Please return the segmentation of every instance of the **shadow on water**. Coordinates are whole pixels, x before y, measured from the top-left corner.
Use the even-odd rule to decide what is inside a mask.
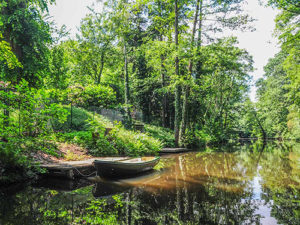
[[[166,155],[157,166],[155,170],[143,175],[124,179],[112,180],[95,177],[88,180],[65,181],[61,180],[43,180],[16,193],[0,192],[0,224],[148,224],[270,224],[300,224],[300,144],[283,144],[278,142],[258,143],[242,144],[230,146],[228,151],[224,146],[217,149],[213,148],[194,152],[172,155]]]
[[[88,186],[92,185],[94,184],[85,179],[82,179],[72,180],[60,178],[48,177],[46,178],[42,178],[33,184],[31,185],[35,188],[44,188],[59,191],[71,191],[82,188]]]

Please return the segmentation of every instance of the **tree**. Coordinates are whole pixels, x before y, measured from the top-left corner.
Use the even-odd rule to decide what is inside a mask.
[[[251,56],[245,51],[234,46],[236,42],[235,38],[222,39],[218,43],[203,47],[202,48],[201,61],[203,62],[202,69],[202,77],[200,85],[194,86],[193,103],[202,107],[195,107],[192,112],[194,125],[195,126],[201,127],[201,137],[206,136],[210,136],[209,140],[222,140],[227,139],[230,135],[235,133],[236,128],[238,127],[237,120],[239,112],[237,107],[239,103],[244,101],[245,95],[248,91],[249,73],[253,69],[252,67],[253,61]]]
[[[12,51],[11,47],[10,47],[9,43],[3,40],[1,40],[3,37],[0,33],[0,63],[4,63],[9,69],[12,69],[16,67],[21,67],[21,65],[16,57]]]
[[[240,5],[241,1],[227,1],[225,2],[221,1],[201,0],[196,2],[193,23],[192,32],[190,35],[190,47],[189,49],[190,53],[189,58],[188,71],[185,76],[186,82],[184,86],[184,92],[182,108],[182,118],[180,130],[180,139],[184,139],[184,138],[189,120],[189,105],[188,101],[190,93],[190,89],[193,85],[193,81],[192,77],[199,79],[198,84],[201,83],[201,79],[203,74],[202,66],[204,62],[201,61],[201,47],[203,43],[208,44],[215,41],[214,37],[216,33],[220,33],[224,31],[224,29],[242,29],[240,30],[252,29],[253,28],[247,24],[253,20],[247,14],[243,15]],[[197,41],[195,44],[195,37],[196,27],[198,31]],[[196,62],[194,67],[194,61]]]
[[[181,113],[180,108],[181,110],[180,103],[180,97],[181,99],[180,92],[180,85],[176,83],[175,88],[175,123],[174,127],[175,131],[175,145],[178,146],[179,144],[179,133],[181,117]],[[175,20],[174,26],[175,32],[175,42],[176,50],[177,52],[178,50],[178,44],[179,46],[178,37],[178,0],[175,0],[174,4]],[[176,52],[175,61],[175,74],[177,80],[179,77],[179,60],[178,53]]]
[[[300,5],[298,0],[268,0],[268,5],[270,5],[276,7],[280,9],[288,10],[289,6],[290,7],[300,8]]]
[[[263,123],[265,124],[267,134],[271,136],[284,137],[299,138],[300,124],[300,115],[299,111],[300,107],[300,77],[299,56],[300,50],[299,39],[300,37],[299,24],[300,5],[298,1],[288,0],[271,0],[267,3],[281,10],[280,14],[275,19],[276,25],[275,32],[281,44],[281,50],[274,58],[270,59],[268,63],[265,67],[265,74],[264,79],[259,80],[256,85],[258,86],[258,102],[257,104],[258,112],[263,119]]]
[[[130,124],[130,107],[142,111],[145,122],[158,123],[166,127],[174,128],[176,143],[183,144],[188,136],[194,136],[196,130],[209,128],[211,134],[217,130],[217,137],[233,130],[232,126],[236,125],[236,114],[233,109],[236,103],[243,100],[243,96],[247,90],[247,71],[251,70],[251,60],[247,53],[239,50],[235,47],[235,41],[212,39],[213,32],[220,32],[228,28],[237,28],[246,29],[249,18],[245,15],[234,16],[232,12],[240,12],[240,0],[223,2],[198,0],[194,1],[181,0],[175,1],[171,0],[167,1],[117,1],[111,0],[105,2],[102,13],[97,13],[92,9],[90,14],[81,22],[81,33],[78,37],[78,41],[68,41],[69,45],[65,51],[72,59],[70,83],[78,82],[85,85],[91,83],[101,83],[108,84],[116,90],[117,96],[124,95],[123,99],[119,99],[119,103],[125,104],[126,115]],[[217,102],[216,111],[213,107],[212,102]],[[60,57],[56,57],[57,61],[57,72]],[[200,107],[188,107],[195,104]],[[215,21],[211,20],[214,13]],[[236,65],[242,67],[237,70]],[[209,66],[208,62],[215,66]]]
[[[114,33],[118,40],[118,44],[120,45],[123,50],[123,62],[124,70],[123,68],[124,80],[124,99],[126,115],[126,126],[130,128],[132,124],[132,120],[130,107],[131,101],[129,80],[128,55],[130,51],[129,47],[131,38],[132,38],[131,33],[131,24],[132,26],[131,19],[132,9],[129,1],[123,0],[118,2],[110,1],[106,2],[105,6],[108,10],[113,9],[110,16],[111,21],[110,25]]]
[[[109,60],[108,57],[112,55],[113,51],[112,43],[115,38],[112,32],[110,27],[108,15],[105,13],[99,14],[93,11],[84,18],[81,22],[80,30],[81,34],[78,38],[80,44],[77,55],[78,59],[78,71],[82,76],[89,75],[95,84],[100,84],[102,75],[105,64]]]
[[[53,0],[47,1],[43,0],[33,1],[18,0],[16,1],[8,1],[1,9],[1,22],[2,20],[1,30],[3,30],[3,34],[4,40],[10,44],[12,51],[23,66],[22,68],[10,69],[4,66],[4,67],[5,79],[17,83],[22,79],[27,80],[32,85],[36,86],[42,82],[42,78],[45,74],[47,70],[49,50],[47,44],[51,43],[52,39],[50,33],[50,28],[49,23],[45,22],[42,13],[47,11],[47,2],[53,3]]]
[[[70,69],[68,65],[68,60],[64,46],[62,44],[60,45],[55,46],[50,50],[49,65],[49,74],[45,82],[48,87],[58,89],[64,89],[68,87],[69,79],[70,79],[68,73]]]
[[[184,96],[183,98],[182,117],[180,129],[179,139],[182,140],[185,135],[188,117],[188,100],[190,93],[190,85],[188,84],[186,85],[185,86]],[[194,44],[195,39],[196,29],[198,20],[199,8],[202,7],[203,1],[201,0],[197,0],[196,6],[195,13],[192,30],[191,39],[191,46],[190,51],[193,52],[195,43]],[[193,59],[192,57],[189,59],[187,80],[190,81],[192,77],[193,73]],[[202,12],[203,11],[199,12],[202,13]]]
[[[282,64],[285,71],[291,82],[290,86],[290,95],[294,100],[298,108],[300,107],[300,98],[299,94],[300,88],[300,67],[299,63],[300,59],[299,55],[300,51],[300,47],[299,43],[300,39],[300,32],[299,30],[300,26],[299,19],[300,11],[300,7],[299,3],[295,7],[293,4],[289,5],[285,8],[283,10],[276,18],[275,23],[276,21],[276,29],[275,31],[281,43],[281,51],[287,54],[286,58]]]
[[[287,78],[284,70],[282,64],[286,56],[283,52],[277,54],[274,58],[269,60],[268,64],[264,67],[265,73],[265,79],[261,79],[257,81],[256,85],[258,88],[257,92],[258,102],[256,103],[259,115],[263,120],[264,126],[266,128],[266,132],[269,137],[283,136],[287,131],[286,123],[287,124],[288,107],[291,103],[287,97],[288,90],[287,86],[289,82]]]

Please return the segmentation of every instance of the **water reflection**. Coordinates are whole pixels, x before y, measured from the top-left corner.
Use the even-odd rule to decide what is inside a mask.
[[[300,208],[299,204],[300,180],[300,147],[295,145],[284,145],[276,143],[256,143],[252,145],[242,145],[231,147],[229,152],[219,148],[217,153],[214,148],[204,151],[163,157],[156,171],[136,178],[120,180],[104,180],[96,178],[75,183],[60,183],[53,181],[40,183],[15,194],[0,193],[0,224],[141,224],[264,224],[300,224]]]

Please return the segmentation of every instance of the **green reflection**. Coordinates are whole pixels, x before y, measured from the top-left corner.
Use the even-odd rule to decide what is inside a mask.
[[[259,224],[267,221],[282,224],[300,224],[299,191],[300,151],[299,144],[291,143],[258,142],[249,144],[241,144],[234,146],[220,147],[217,152],[212,150],[175,155],[168,155],[162,158],[161,162],[154,172],[130,179],[113,181],[98,179],[94,179],[95,183],[87,181],[67,181],[47,180],[26,188],[17,193],[0,192],[0,224],[148,224]]]

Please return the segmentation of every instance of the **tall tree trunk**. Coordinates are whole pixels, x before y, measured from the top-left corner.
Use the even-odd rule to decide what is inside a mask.
[[[169,123],[168,108],[168,94],[164,92],[163,93],[162,111],[162,126],[165,127],[170,127]],[[162,88],[164,89],[166,86],[166,71],[164,63],[165,59],[165,57],[162,53],[160,56],[161,63],[160,68],[161,68],[161,72]],[[163,2],[159,1],[158,3],[161,10],[160,12],[160,16],[163,17],[163,8],[161,3]],[[161,33],[159,37],[159,39],[162,43],[163,39],[163,34]]]
[[[200,0],[199,15],[199,21],[198,32],[197,49],[197,55],[199,58],[200,54],[200,50],[202,43],[202,30],[203,14],[203,0]],[[201,70],[202,64],[200,60],[198,59],[197,61],[196,70],[198,74],[202,71]],[[201,77],[199,75],[195,77],[198,79]]]
[[[100,84],[103,70],[104,66],[104,52],[102,52],[101,57],[101,65],[99,73],[97,79],[97,84]]]
[[[266,140],[266,134],[265,130],[262,125],[261,122],[257,116],[257,114],[255,110],[254,112],[254,116],[257,122],[257,123],[259,126],[261,130],[263,136],[263,140]]]
[[[6,99],[4,99],[4,104],[5,104],[7,108],[4,109],[4,115],[3,124],[3,128],[5,131],[8,126],[9,128],[9,122],[10,112],[8,108],[9,108],[9,106],[10,102]],[[7,93],[10,91],[7,89],[4,91]]]
[[[179,128],[181,119],[180,100],[180,85],[178,84],[176,84],[175,89],[175,117],[174,122],[175,140],[175,144],[177,148],[179,144]],[[175,40],[176,50],[175,67],[175,71],[176,79],[178,79],[179,75],[179,66],[178,49],[178,6],[178,0],[175,0],[175,25],[174,23],[175,31]]]
[[[128,68],[127,51],[125,39],[124,40],[124,72],[125,78],[124,76],[125,88],[125,96],[126,114],[126,124],[124,124],[128,127],[131,127],[132,123],[132,121],[129,104],[130,102],[130,98],[129,81]]]
[[[188,117],[188,100],[190,92],[190,88],[189,84],[186,84],[184,93],[182,111],[182,118],[180,130],[180,134],[179,138],[181,143],[184,140],[182,140],[185,135],[187,125]],[[196,29],[198,18],[198,13],[200,5],[200,0],[197,0],[197,2],[194,19],[192,32],[191,41],[191,50],[193,53],[194,45],[194,41],[195,37]],[[188,70],[188,75],[187,79],[190,80],[191,76],[192,78],[193,66],[193,58],[191,57],[189,61]]]
[[[167,98],[167,94],[165,93],[163,93],[163,97],[162,112],[162,123],[163,127],[167,127]],[[161,63],[160,68],[161,66],[161,74],[162,88],[164,89],[166,85],[165,76],[164,56],[161,53],[160,57]],[[162,41],[162,34],[160,37],[160,41]]]
[[[4,40],[9,43],[13,53],[15,54],[19,61],[20,59],[16,53],[17,53],[11,37],[11,32],[12,28],[10,26],[6,28],[3,33]],[[7,108],[4,109],[4,113],[3,128],[5,131],[5,128],[9,126],[9,119],[10,113],[8,107],[9,109],[9,103],[6,98],[4,101],[4,102]],[[1,12],[2,15],[6,15],[8,12],[8,8],[6,8],[4,7]],[[5,91],[8,92],[7,88]]]

